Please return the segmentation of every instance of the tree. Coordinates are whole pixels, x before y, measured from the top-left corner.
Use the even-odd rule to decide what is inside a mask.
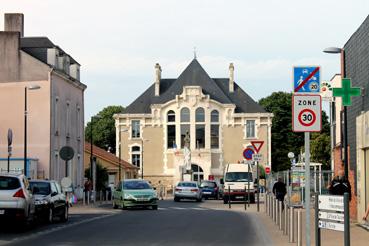
[[[320,134],[313,134],[313,138],[311,142],[311,159],[315,162],[323,163],[322,164],[322,169],[330,169],[330,154],[331,148],[330,137],[327,133],[324,133]]]
[[[298,154],[304,145],[304,133],[297,133],[292,131],[292,93],[282,92],[274,92],[268,97],[260,99],[259,103],[266,111],[274,114],[272,122],[272,133],[271,140],[273,171],[289,169],[291,165],[290,161],[287,155],[289,151]],[[322,157],[330,158],[329,143],[324,149],[322,146],[327,143],[327,136],[329,139],[329,131],[330,127],[328,122],[326,113],[322,110],[322,129],[321,133],[312,134],[312,147],[311,151],[312,161],[325,162],[327,160]],[[320,136],[325,134],[325,137]]]
[[[115,121],[112,115],[119,113],[124,113],[124,107],[120,106],[107,106],[97,114],[101,118],[93,118],[93,144],[99,147],[107,150],[110,146],[112,153],[115,153],[116,147],[116,138]],[[88,122],[85,131],[85,137],[86,141],[90,141],[91,133],[91,122]]]
[[[108,181],[108,173],[107,168],[103,167],[99,162],[96,162],[96,190],[99,191],[104,190],[107,185]],[[90,167],[85,170],[85,177],[86,177],[91,180],[92,180],[91,177]]]

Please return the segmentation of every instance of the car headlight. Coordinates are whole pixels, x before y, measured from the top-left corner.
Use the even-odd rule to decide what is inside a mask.
[[[157,198],[158,197],[156,192],[155,191],[152,195],[153,198]]]
[[[35,205],[47,205],[48,203],[48,201],[46,200],[36,200],[35,203]]]
[[[129,194],[124,194],[124,199],[135,199],[135,197],[133,195]]]

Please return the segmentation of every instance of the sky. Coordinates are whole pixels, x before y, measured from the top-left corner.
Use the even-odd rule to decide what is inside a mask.
[[[275,91],[292,91],[292,66],[313,65],[321,66],[321,80],[330,80],[335,74],[340,72],[339,55],[323,54],[322,49],[332,46],[342,47],[369,14],[369,0],[311,0],[307,1],[293,0],[223,0],[150,0],[120,1],[106,0],[68,0],[58,1],[36,0],[0,0],[0,14],[9,13],[25,13],[25,36],[46,36],[81,64],[81,81],[88,86],[85,92],[85,118],[86,122],[106,106],[113,105],[128,106],[154,82],[154,63],[160,63],[162,70],[162,78],[177,78],[194,57],[194,47],[196,47],[197,59],[211,77],[229,77],[228,63],[233,62],[235,67],[235,81],[252,97],[256,100],[266,97]],[[0,30],[3,30],[3,17],[0,17]]]

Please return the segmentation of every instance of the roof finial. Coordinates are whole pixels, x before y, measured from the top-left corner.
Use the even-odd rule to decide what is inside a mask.
[[[197,57],[196,51],[196,47],[194,47],[194,59],[198,58]]]

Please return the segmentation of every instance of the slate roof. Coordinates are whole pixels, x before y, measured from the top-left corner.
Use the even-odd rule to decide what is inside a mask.
[[[20,40],[20,46],[22,50],[44,63],[47,64],[47,49],[50,48],[57,48],[61,51],[61,55],[63,54],[67,54],[67,53],[63,51],[60,47],[56,45],[46,37],[22,37]],[[79,63],[70,56],[70,64],[78,64],[79,66]]]
[[[201,86],[203,94],[209,95],[211,99],[215,100],[223,104],[236,104],[236,113],[265,113],[266,111],[258,104],[244,91],[235,83],[233,93],[229,92],[228,78],[213,78],[212,80],[196,59],[193,59],[187,67],[177,79],[161,79],[160,84],[160,92],[159,96],[155,96],[155,85],[153,84],[133,102],[126,108],[125,113],[128,114],[151,113],[151,109],[150,108],[151,104],[162,104],[174,99],[176,95],[182,94],[184,86]]]

